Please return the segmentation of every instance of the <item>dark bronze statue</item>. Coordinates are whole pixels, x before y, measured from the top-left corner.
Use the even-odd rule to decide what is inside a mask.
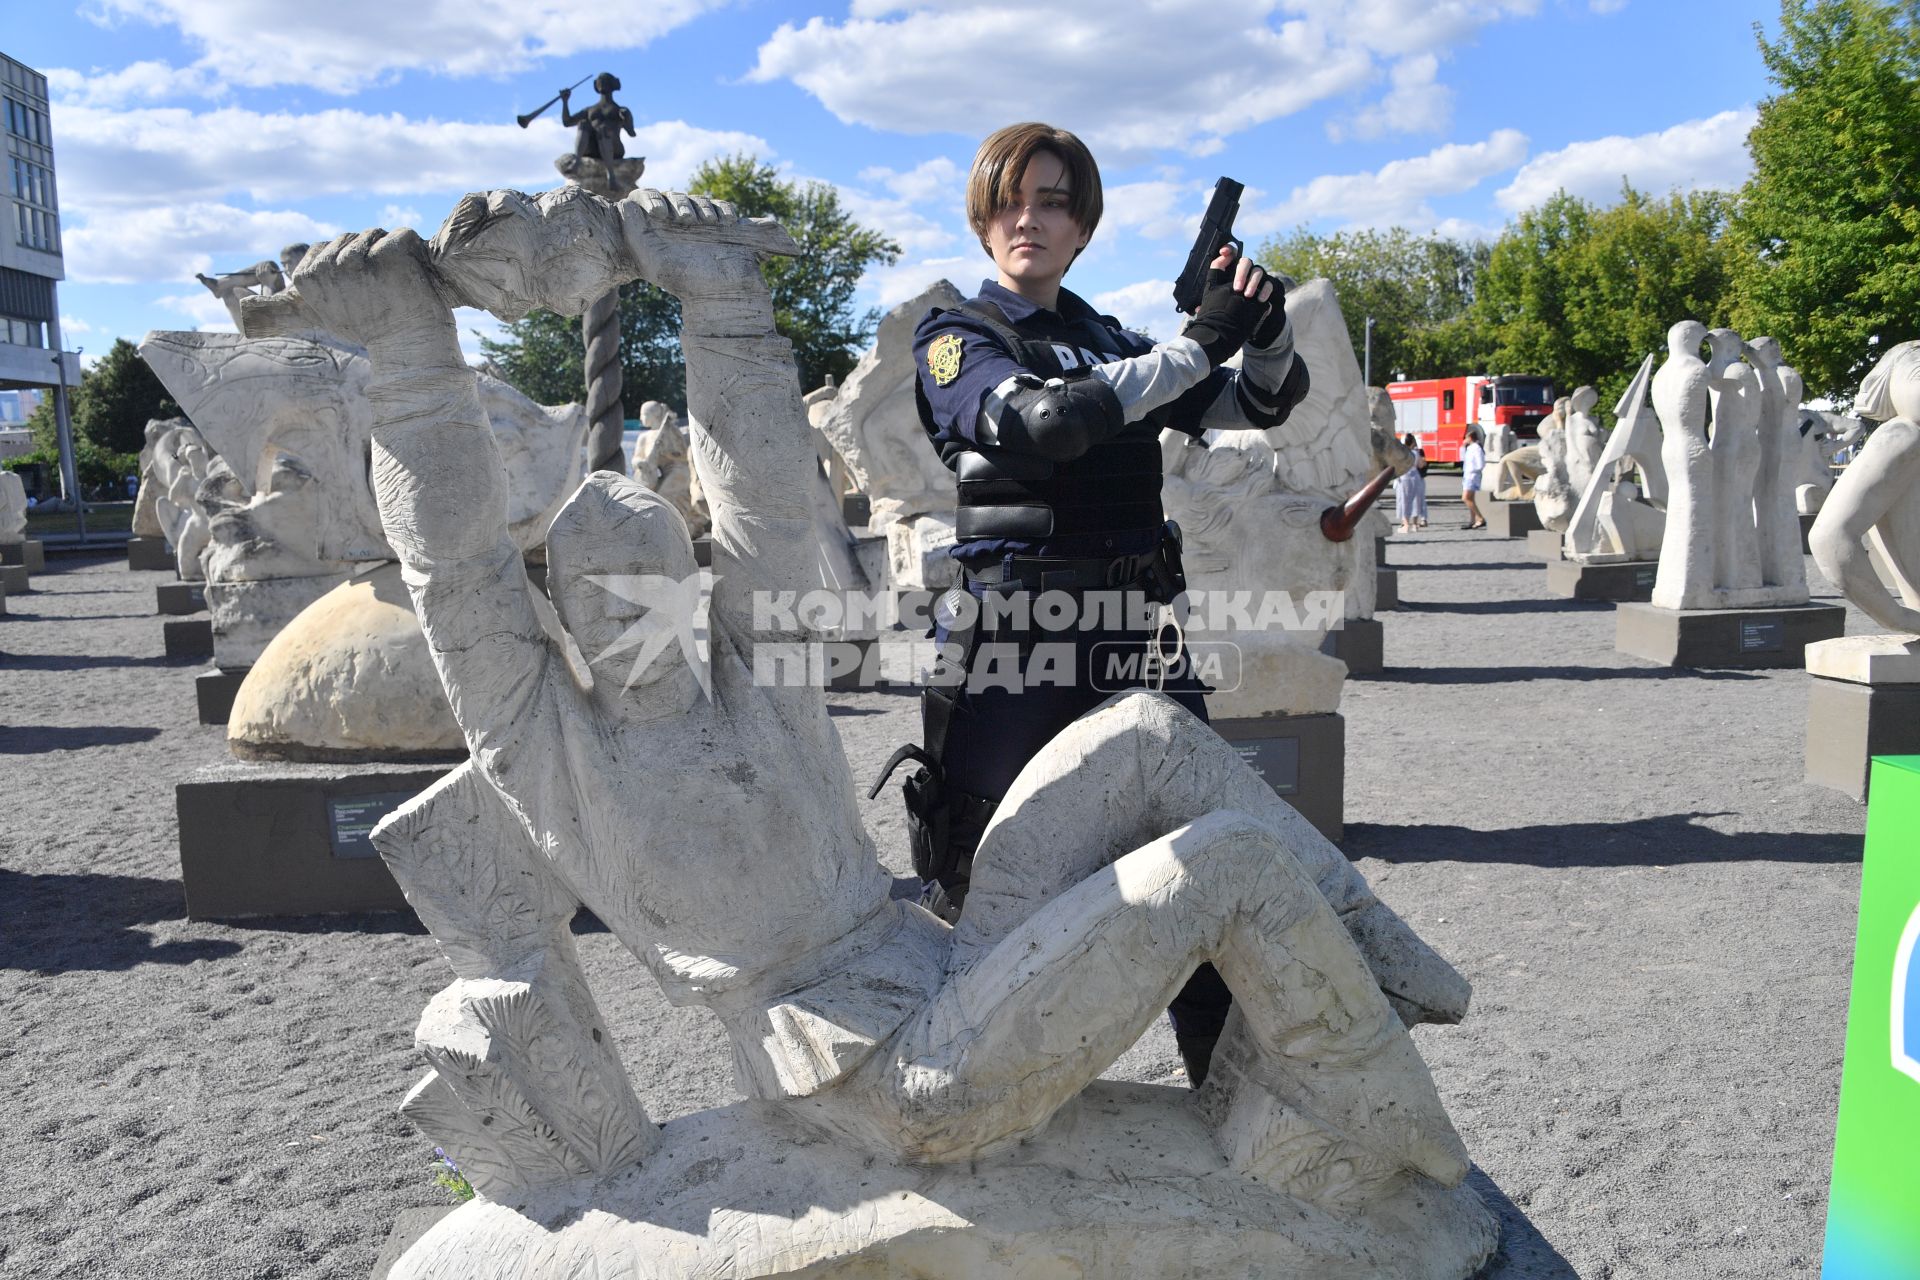
[[[573,113],[569,104],[571,89],[561,90],[562,125],[576,128],[575,155],[583,159],[599,159],[610,171],[626,156],[622,135],[637,136],[631,111],[615,102],[612,94],[622,86],[620,80],[611,73],[601,73],[593,80],[593,87],[600,95],[598,101],[579,113]]]

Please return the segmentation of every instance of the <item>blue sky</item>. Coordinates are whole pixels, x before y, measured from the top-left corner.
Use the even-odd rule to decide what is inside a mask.
[[[1240,227],[1251,243],[1303,222],[1317,230],[1386,224],[1486,237],[1560,187],[1606,201],[1625,176],[1644,189],[1738,186],[1749,167],[1742,139],[1767,85],[1752,26],[1778,22],[1775,0],[1176,0],[1043,9],[991,0],[864,0],[821,6],[757,0],[300,0],[58,0],[35,8],[33,25],[8,24],[5,52],[50,76],[68,280],[60,289],[67,344],[93,355],[150,329],[227,327],[225,311],[191,277],[275,256],[281,245],[372,225],[434,227],[468,189],[555,186],[552,158],[572,145],[553,112],[524,132],[512,122],[573,80],[611,69],[641,129],[628,152],[648,156],[648,185],[678,186],[705,157],[751,150],[792,177],[832,182],[861,219],[902,241],[903,259],[862,282],[863,305],[895,305],[944,275],[969,292],[989,269],[960,212],[966,165],[983,134],[1015,119],[1041,118],[1081,133],[1101,160],[1109,212],[1067,284],[1132,323],[1170,331],[1169,291],[1215,178],[1227,173],[1249,186]],[[468,335],[492,322],[466,315]]]

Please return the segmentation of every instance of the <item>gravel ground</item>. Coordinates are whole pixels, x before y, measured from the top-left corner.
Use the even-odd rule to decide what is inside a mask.
[[[1384,616],[1389,672],[1348,685],[1347,848],[1380,892],[1475,983],[1468,1022],[1416,1033],[1506,1232],[1487,1277],[1794,1277],[1818,1272],[1865,810],[1802,781],[1804,673],[1677,673],[1615,655],[1610,607],[1548,599],[1544,570],[1514,543],[1465,534],[1457,505],[1435,501],[1436,529],[1391,544],[1406,607]],[[0,773],[10,804],[0,840],[0,1189],[0,1277],[364,1278],[399,1211],[445,1201],[430,1179],[430,1148],[393,1110],[422,1068],[410,1049],[414,1019],[450,974],[412,918],[387,914],[205,925],[184,920],[172,786],[225,752],[221,734],[194,721],[191,665],[164,659],[152,591],[163,575],[128,572],[123,561],[58,557],[0,621]],[[718,1026],[701,1011],[669,1009],[606,933],[586,933],[581,944],[644,1101],[657,1120],[725,1101],[732,1092]],[[909,698],[870,693],[835,699],[836,720],[861,778],[917,725]],[[1171,1038],[1156,1027],[1111,1073],[1135,1080],[1178,1080]],[[890,791],[865,809],[884,856],[905,870],[897,797]]]

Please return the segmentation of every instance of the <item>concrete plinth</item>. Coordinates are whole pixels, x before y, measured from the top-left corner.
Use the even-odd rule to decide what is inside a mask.
[[[44,545],[40,540],[28,539],[21,542],[9,543],[0,543],[0,565],[24,567],[29,573],[43,572],[45,567]]]
[[[1557,531],[1541,528],[1528,531],[1526,538],[1526,549],[1528,554],[1548,562],[1564,560],[1564,535]]]
[[[1376,568],[1376,595],[1374,608],[1376,612],[1398,609],[1400,602],[1397,581],[1397,569]]]
[[[233,703],[250,667],[227,670],[216,668],[196,677],[195,692],[199,722],[208,725],[224,725],[228,723]]]
[[[1589,564],[1568,560],[1549,562],[1546,567],[1549,592],[1559,597],[1581,600],[1625,602],[1650,600],[1657,571],[1657,561],[1628,561],[1600,564]]]
[[[1866,684],[1815,676],[1809,683],[1804,777],[1808,783],[1834,788],[1861,802],[1867,800],[1870,762],[1874,755],[1920,755],[1920,684]]]
[[[1328,632],[1322,650],[1346,663],[1349,675],[1368,675],[1384,671],[1383,624],[1376,618],[1346,619],[1341,629]]]
[[[0,588],[11,594],[23,594],[31,590],[28,569],[23,565],[0,565]]]
[[[165,654],[168,658],[211,658],[214,653],[211,619],[201,619],[171,620],[163,623]]]
[[[1214,720],[1212,726],[1270,786],[1331,840],[1340,840],[1344,829],[1344,718],[1337,712],[1314,714]]]
[[[847,493],[842,496],[841,502],[843,519],[850,529],[860,529],[869,523],[871,515],[871,503],[868,495],[859,493]]]
[[[1487,524],[1486,535],[1491,538],[1521,538],[1534,531],[1543,529],[1534,504],[1528,501],[1506,501],[1487,504],[1486,513]]]
[[[127,544],[129,569],[136,571],[173,571],[177,569],[176,559],[163,538],[149,537],[130,537]]]
[[[1788,668],[1804,666],[1807,644],[1840,636],[1844,630],[1845,610],[1842,606],[1817,604],[1705,610],[1674,610],[1659,608],[1649,603],[1622,603],[1616,611],[1616,651],[1664,666],[1709,668]]]
[[[156,585],[156,612],[165,615],[188,615],[204,611],[207,607],[203,583],[176,582]]]
[[[440,778],[450,766],[269,764],[234,762],[205,766],[176,788],[182,875],[190,920],[407,909],[403,896],[367,837],[377,820]]]

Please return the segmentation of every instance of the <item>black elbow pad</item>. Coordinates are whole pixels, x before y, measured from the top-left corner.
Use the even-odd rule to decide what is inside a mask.
[[[1124,425],[1123,409],[1114,390],[1100,378],[1082,377],[1073,379],[1051,379],[1043,383],[1026,377],[1007,395],[997,415],[983,416],[978,435],[978,443],[1061,462],[1078,458],[1095,445],[1116,436]]]

